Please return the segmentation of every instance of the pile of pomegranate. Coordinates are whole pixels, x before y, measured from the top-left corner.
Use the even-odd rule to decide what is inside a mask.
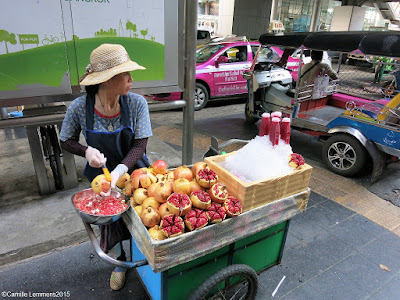
[[[173,171],[169,171],[166,162],[158,159],[151,167],[138,169],[129,174],[125,174],[117,184],[124,194],[129,196],[131,204],[147,228],[150,235],[154,240],[161,240],[191,231],[200,229],[208,225],[221,222],[227,217],[235,217],[243,211],[239,200],[229,195],[226,186],[218,181],[218,175],[203,162],[196,162],[191,169],[184,165],[177,168]]]

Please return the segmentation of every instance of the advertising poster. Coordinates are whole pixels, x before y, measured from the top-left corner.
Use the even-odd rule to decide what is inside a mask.
[[[62,94],[71,92],[71,86],[78,85],[78,78],[82,76],[89,61],[89,57],[92,50],[103,43],[110,43],[121,44],[126,48],[132,60],[146,67],[146,70],[133,72],[134,81],[165,80],[164,1],[116,0],[14,0],[12,1],[2,1],[0,12],[1,23],[0,28],[0,99],[19,97]]]

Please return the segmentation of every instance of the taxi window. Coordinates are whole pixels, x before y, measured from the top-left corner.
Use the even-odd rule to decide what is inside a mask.
[[[207,45],[202,47],[201,47],[196,50],[196,63],[202,63],[207,61],[208,60],[216,53],[226,45]]]
[[[280,58],[279,57],[277,53],[272,49],[268,47],[262,47],[259,52],[257,61],[260,62],[278,62]],[[253,51],[254,49],[251,50],[256,54],[257,48],[256,51]]]
[[[247,50],[247,46],[237,46],[229,48],[225,51],[224,52],[221,56],[225,56],[228,57],[228,63],[245,62],[249,61],[248,60]]]

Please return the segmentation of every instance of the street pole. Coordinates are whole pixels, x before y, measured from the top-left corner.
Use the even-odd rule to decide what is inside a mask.
[[[184,67],[185,71],[183,99],[186,100],[186,105],[183,110],[183,125],[182,148],[182,164],[191,165],[193,158],[193,141],[194,119],[194,95],[196,72],[196,64],[195,59],[197,32],[197,0],[185,0],[185,31],[184,35],[185,45],[185,52]]]

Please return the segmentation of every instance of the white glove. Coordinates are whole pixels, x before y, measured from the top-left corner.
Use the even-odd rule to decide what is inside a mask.
[[[88,146],[88,147],[85,152],[85,156],[88,162],[91,167],[98,168],[102,167],[102,165],[106,163],[106,159],[104,156],[98,149]]]
[[[120,164],[115,167],[115,169],[110,173],[111,177],[111,186],[107,193],[101,192],[100,191],[100,195],[104,197],[109,196],[110,196],[111,192],[111,189],[115,189],[116,185],[116,183],[120,177],[124,175],[128,171],[128,167],[127,166],[123,164]]]

